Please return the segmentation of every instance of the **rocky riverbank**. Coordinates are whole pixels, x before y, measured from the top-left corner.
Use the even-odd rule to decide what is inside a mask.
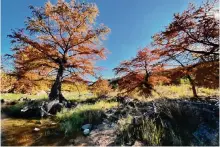
[[[78,103],[74,102],[75,106],[69,109],[73,109],[83,104],[88,104],[92,105],[99,101],[105,101],[109,102],[116,101],[120,104],[116,107],[102,111],[102,118],[99,124],[88,124],[89,128],[80,129],[83,131],[77,135],[72,135],[68,140],[68,145],[95,145],[99,146],[116,145],[218,145],[219,127],[219,99],[213,97],[194,99],[161,99],[148,102],[143,102],[128,97],[106,98],[93,99],[84,101]],[[30,129],[33,131],[34,127]]]

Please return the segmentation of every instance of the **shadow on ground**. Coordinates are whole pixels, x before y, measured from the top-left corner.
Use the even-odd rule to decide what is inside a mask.
[[[129,124],[120,131],[117,132],[117,137],[115,141],[111,145],[133,145],[137,141],[141,141],[145,145],[203,145],[215,145],[213,146],[219,145],[219,105],[219,100],[215,98],[198,98],[200,99],[190,98],[192,99],[186,98],[188,99],[164,99],[156,100],[151,102],[127,101],[121,108],[114,112],[114,115],[118,115],[123,118],[127,118],[128,116],[132,116],[132,120],[130,124]],[[113,118],[117,118],[117,116]]]

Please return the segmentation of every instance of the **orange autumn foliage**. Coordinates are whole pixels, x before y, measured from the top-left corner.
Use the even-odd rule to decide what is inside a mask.
[[[162,64],[156,64],[158,59],[159,59],[159,55],[157,54],[153,54],[151,49],[146,48],[142,48],[144,49],[139,50],[135,58],[131,59],[132,60],[127,60],[123,62],[117,67],[114,70],[116,74],[121,76],[121,78],[119,81],[119,89],[121,90],[125,90],[126,93],[130,93],[136,90],[138,91],[139,95],[151,95],[152,90],[154,85],[158,84],[158,82],[169,82],[168,78],[164,76],[158,76],[155,74],[164,70],[164,65]]]
[[[107,80],[100,78],[91,86],[91,91],[98,96],[101,96],[109,94],[112,90],[108,80]]]
[[[80,82],[85,81],[85,77],[88,75],[95,75],[95,62],[101,59],[105,59],[105,55],[107,50],[100,45],[105,38],[105,34],[109,33],[110,29],[102,24],[98,26],[95,24],[95,20],[99,13],[98,7],[94,4],[86,3],[79,3],[74,0],[67,2],[63,0],[58,0],[56,4],[54,4],[47,2],[44,7],[39,7],[39,8],[31,6],[32,13],[32,17],[28,17],[26,24],[26,28],[14,31],[8,36],[11,38],[14,45],[13,50],[16,53],[12,54],[15,59],[17,72],[19,72],[19,75],[23,75],[27,72],[32,73],[39,73],[40,78],[49,76],[51,78],[56,79],[51,89],[49,97],[51,100],[56,99],[62,100],[63,98],[61,91],[62,83],[63,81],[72,82]]]
[[[165,30],[158,33],[153,36],[153,45],[160,49],[155,50],[154,52],[160,55],[162,63],[169,63],[172,67],[172,65],[177,64],[181,67],[179,71],[173,75],[176,76],[175,74],[185,75],[189,81],[191,85],[192,90],[194,97],[198,97],[196,88],[196,84],[194,80],[195,75],[193,75],[193,68],[194,68],[201,63],[218,61],[219,57],[219,20],[216,16],[219,10],[216,6],[217,2],[216,0],[208,1],[199,7],[192,4],[189,5],[188,9],[181,13],[174,14],[173,20],[165,29]],[[205,79],[205,75],[203,75],[203,79]]]

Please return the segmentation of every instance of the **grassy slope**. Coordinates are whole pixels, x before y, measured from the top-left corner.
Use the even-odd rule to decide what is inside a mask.
[[[157,91],[152,93],[154,94],[150,97],[148,97],[148,99],[154,99],[167,97],[165,98],[183,98],[192,97],[192,91],[190,85],[186,84],[181,84],[183,85],[175,86],[177,85],[163,86],[155,86],[155,90]],[[87,100],[85,99],[95,98],[96,96],[88,92],[84,91],[85,92],[80,92],[80,96],[78,92],[65,92],[63,93],[65,97],[69,100],[82,101]],[[11,100],[17,100],[21,97],[27,97],[33,99],[47,99],[48,96],[43,94],[44,95],[34,95],[22,94],[4,93],[6,94],[1,94],[1,98]],[[219,96],[219,90],[217,89],[212,89],[200,87],[197,87],[197,91],[199,96],[211,96],[216,95],[214,96]],[[145,99],[147,98],[143,97],[138,96],[134,93],[134,94],[130,95],[139,99]],[[112,96],[115,96],[119,93],[117,92],[113,92],[109,94]]]

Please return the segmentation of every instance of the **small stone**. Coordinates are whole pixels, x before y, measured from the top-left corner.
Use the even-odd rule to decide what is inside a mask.
[[[110,126],[111,128],[115,128],[116,126],[115,122],[114,124],[113,122]]]
[[[136,142],[132,145],[135,146],[144,146],[144,144],[143,143],[139,141],[134,141]]]
[[[87,129],[91,129],[92,128],[92,124],[86,124],[81,127],[83,130]]]
[[[90,131],[89,129],[85,129],[83,132],[84,135],[89,135]]]
[[[34,131],[39,131],[41,129],[37,128],[34,128]]]
[[[28,108],[30,107],[26,106],[20,110],[22,111],[20,112],[26,112],[26,111],[30,109]]]

